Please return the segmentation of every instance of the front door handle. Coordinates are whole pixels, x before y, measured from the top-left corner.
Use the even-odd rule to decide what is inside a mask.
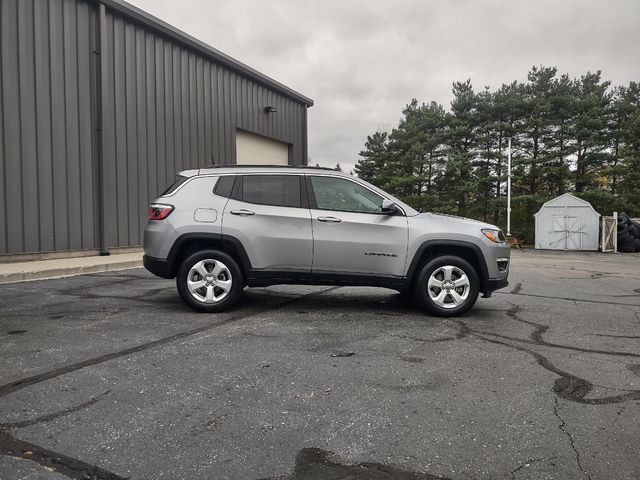
[[[318,217],[317,220],[321,222],[332,223],[340,223],[342,220],[338,218],[330,216],[326,217]]]
[[[255,212],[244,209],[240,209],[242,210],[233,210],[229,212],[234,215],[245,216],[250,216],[255,215]]]

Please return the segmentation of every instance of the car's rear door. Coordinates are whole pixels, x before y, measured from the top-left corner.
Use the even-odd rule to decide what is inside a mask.
[[[240,241],[248,256],[253,270],[269,273],[276,272],[293,272],[310,273],[313,247],[310,212],[308,207],[303,176],[294,174],[245,174],[237,176],[231,197],[225,206],[222,223],[222,233]]]
[[[367,274],[400,277],[404,274],[407,251],[408,233],[407,217],[399,211],[397,215],[381,214],[381,208],[383,197],[357,182],[343,177],[328,175],[308,175],[307,185],[310,193],[309,197],[314,239],[312,272],[319,276],[326,274]]]

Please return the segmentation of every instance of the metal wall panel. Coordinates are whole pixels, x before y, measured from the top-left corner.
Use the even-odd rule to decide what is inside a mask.
[[[5,126],[4,91],[4,86],[5,66],[3,60],[5,47],[8,43],[5,38],[6,31],[4,28],[4,19],[7,14],[4,7],[9,4],[0,3],[0,252],[4,252],[8,251],[7,227],[7,205],[5,188],[6,178],[5,144],[4,137]]]
[[[1,0],[0,11],[0,254],[121,247],[141,245],[148,203],[171,182],[177,170],[235,163],[236,131],[240,129],[290,144],[290,163],[305,164],[306,108],[312,101],[161,22],[117,0]],[[278,113],[266,114],[263,108],[269,104],[278,108]]]
[[[17,16],[18,0],[0,2],[2,13],[1,18],[2,22],[0,26],[2,59],[1,63],[3,98],[3,121],[4,185],[5,191],[4,206],[6,214],[6,243],[9,251],[21,251],[24,247],[23,209],[22,200],[21,181],[22,177],[21,166],[20,131],[20,90],[18,60],[18,25]]]
[[[95,226],[96,196],[94,182],[93,126],[94,120],[91,97],[92,50],[95,46],[92,30],[95,7],[76,0],[1,0],[0,29],[2,33],[0,107],[0,166],[0,253],[13,253],[96,248],[98,243]]]
[[[106,191],[106,203],[115,207],[106,211],[111,218],[107,225],[115,224],[118,234],[109,238],[109,246],[141,245],[147,204],[171,182],[175,173],[180,170],[235,162],[235,131],[241,129],[293,145],[291,164],[304,164],[303,151],[305,130],[302,123],[306,105],[294,101],[237,72],[230,70],[192,49],[164,37],[146,26],[132,22],[118,13],[107,9],[107,76],[114,78],[105,86],[111,105],[103,107],[110,121],[105,124],[104,141],[112,144],[105,152],[104,162],[115,181]],[[266,115],[263,108],[268,105],[276,106],[280,112]]]

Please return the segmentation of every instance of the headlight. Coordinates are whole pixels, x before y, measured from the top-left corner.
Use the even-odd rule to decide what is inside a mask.
[[[482,233],[490,240],[495,243],[504,243],[505,241],[505,237],[502,231],[498,229],[481,229]]]

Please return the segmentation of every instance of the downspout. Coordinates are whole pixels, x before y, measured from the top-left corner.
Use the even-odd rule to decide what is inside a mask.
[[[97,138],[98,189],[99,217],[100,256],[105,256],[110,255],[107,243],[107,234],[105,224],[106,215],[105,182],[104,144],[103,135],[104,115],[103,105],[105,101],[104,85],[106,81],[106,56],[105,54],[107,42],[106,31],[106,6],[100,1],[98,8],[97,41],[97,63],[96,86],[97,120],[96,130]]]
[[[304,109],[303,132],[303,152],[302,165],[308,166],[308,159],[308,127],[307,129],[308,109],[310,107],[305,105]]]

